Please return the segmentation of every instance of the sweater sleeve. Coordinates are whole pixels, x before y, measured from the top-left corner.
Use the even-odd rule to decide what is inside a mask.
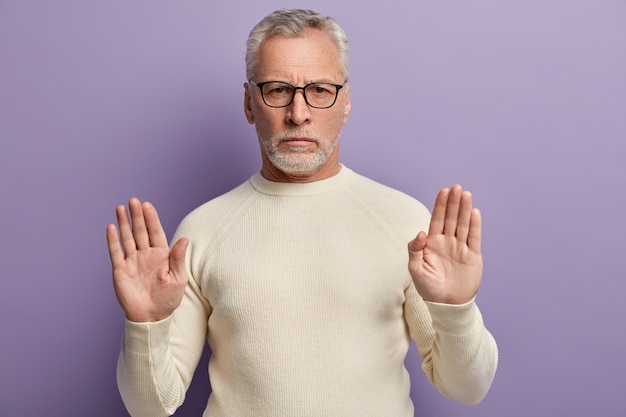
[[[444,396],[468,405],[478,404],[486,396],[495,375],[498,359],[497,345],[493,337],[485,327],[482,317],[475,300],[462,305],[450,305],[427,302],[422,299],[411,283],[408,290],[405,308],[405,315],[411,335],[415,341],[422,360],[422,368],[430,381]]]
[[[150,323],[136,323],[126,320],[120,355],[118,360],[117,375],[118,388],[128,412],[134,417],[163,417],[172,415],[182,403],[206,343],[208,317],[210,310],[208,303],[201,293],[198,285],[190,273],[190,278],[181,304],[170,317],[158,322]]]

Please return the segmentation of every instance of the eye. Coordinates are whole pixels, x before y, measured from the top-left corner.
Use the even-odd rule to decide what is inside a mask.
[[[334,95],[335,93],[335,88],[333,85],[324,83],[319,83],[315,84],[312,84],[307,90],[308,93],[318,96]]]
[[[290,96],[292,93],[292,87],[286,84],[278,83],[271,83],[264,86],[264,94],[274,96]]]

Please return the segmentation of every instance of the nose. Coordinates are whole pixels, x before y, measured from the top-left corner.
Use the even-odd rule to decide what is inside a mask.
[[[296,125],[301,125],[305,123],[310,119],[311,115],[310,108],[306,102],[303,90],[297,90],[293,99],[292,103],[288,106],[288,110],[286,114],[287,122],[292,123]]]

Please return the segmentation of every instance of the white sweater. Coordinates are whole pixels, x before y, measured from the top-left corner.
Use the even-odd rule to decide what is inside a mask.
[[[213,353],[208,367],[212,390],[204,417],[413,417],[409,376],[404,364],[411,337],[415,340],[428,378],[445,395],[470,405],[479,402],[488,391],[498,363],[495,340],[485,328],[475,301],[459,306],[425,303],[414,289],[408,269],[407,243],[421,230],[427,230],[430,214],[422,204],[402,193],[369,180],[344,166],[337,176],[318,182],[302,184],[272,183],[258,174],[237,188],[197,208],[182,221],[173,240],[186,236],[190,241],[186,259],[190,279],[183,302],[171,317],[156,323],[127,323],[118,368],[118,385],[127,408],[134,417],[171,415],[182,402],[207,339]]]

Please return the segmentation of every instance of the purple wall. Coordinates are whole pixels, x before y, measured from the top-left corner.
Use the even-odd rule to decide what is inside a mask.
[[[157,1],[0,0],[0,263],[3,273],[0,294],[0,416],[126,416],[115,383],[115,365],[123,322],[112,288],[104,230],[114,219],[114,207],[135,195],[157,205],[169,236],[186,212],[243,181],[260,166],[255,135],[242,114],[244,41],[251,26],[266,13],[280,7],[311,7],[338,18],[352,39],[352,117],[343,134],[342,159],[351,168],[421,199],[430,207],[438,189],[458,181],[471,190],[484,215],[486,272],[479,302],[487,323],[499,342],[501,359],[495,383],[485,402],[471,409],[440,397],[426,383],[413,349],[407,362],[413,376],[413,396],[419,416],[626,416],[625,306],[626,164],[626,2],[617,0],[433,1],[399,0],[389,8],[337,4],[337,0],[287,1]],[[201,369],[179,416],[199,416],[206,400],[207,376]]]

